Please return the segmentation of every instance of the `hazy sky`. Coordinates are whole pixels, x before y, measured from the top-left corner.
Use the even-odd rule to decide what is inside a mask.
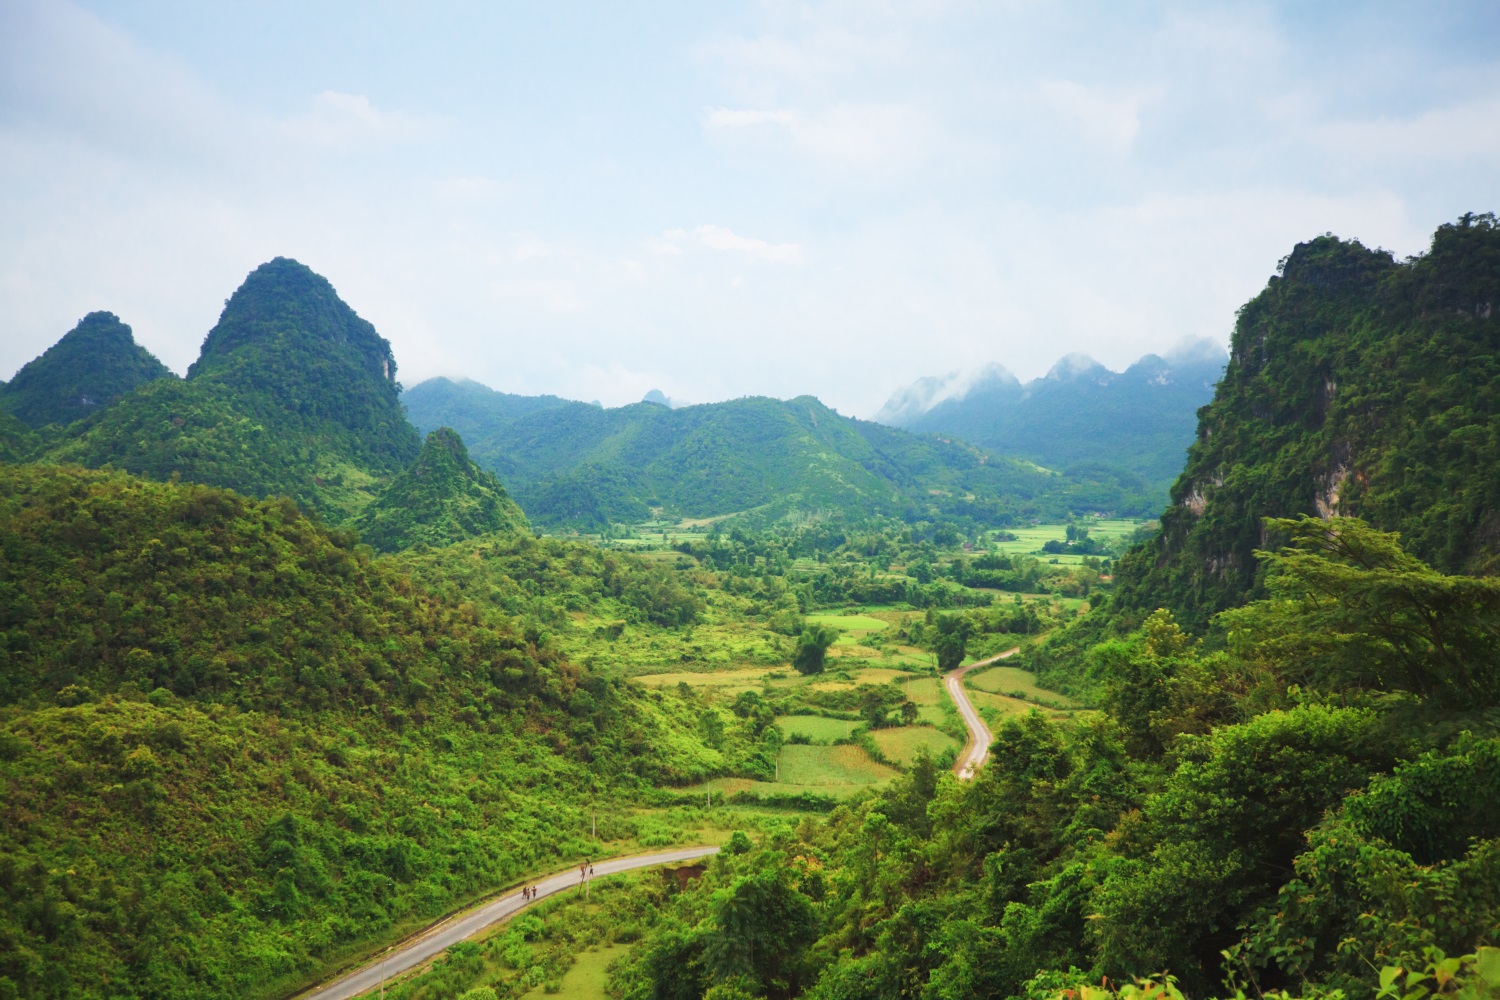
[[[1404,254],[1421,253],[1437,223],[1500,206],[1500,3],[1205,4],[985,2],[472,4],[253,2],[0,2],[0,377],[7,377],[94,308],[116,311],[166,364],[184,371],[228,296],[251,268],[275,255],[294,256],[322,274],[392,342],[407,385],[436,374],[467,375],[503,390],[627,403],[654,386],[691,401],[812,392],[848,414],[867,415],[913,378],[998,361],[1027,378],[1074,350],[1116,367],[1192,336],[1227,340],[1236,311],[1297,241],[1329,230]]]

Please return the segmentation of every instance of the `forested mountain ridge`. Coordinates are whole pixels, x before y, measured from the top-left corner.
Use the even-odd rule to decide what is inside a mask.
[[[553,395],[529,396],[499,392],[473,380],[434,377],[404,390],[401,399],[413,424],[424,433],[442,426],[451,427],[470,442],[477,440],[496,424],[541,410],[569,404],[573,402]]]
[[[304,265],[278,257],[254,270],[229,300],[186,379],[150,382],[70,430],[71,438],[48,449],[44,458],[98,467],[106,464],[163,480],[176,473],[186,479],[257,495],[284,494],[339,521],[367,505],[380,481],[406,468],[418,455],[421,440],[403,415],[391,346],[338,297],[331,285]]]
[[[913,431],[949,434],[971,441],[995,454],[1014,455],[1066,472],[1097,467],[1116,469],[1141,477],[1164,496],[1180,470],[1194,431],[1197,409],[1208,402],[1225,363],[1222,348],[1204,340],[1161,356],[1148,354],[1119,374],[1080,354],[1061,359],[1045,376],[1023,384],[1002,366],[993,365],[967,386],[957,377],[923,379],[893,394],[874,420]]]
[[[482,534],[530,532],[525,515],[495,478],[471,461],[459,435],[450,428],[441,428],[428,434],[424,447],[413,466],[393,479],[351,523],[365,542],[382,551],[395,551],[415,545],[443,546]]]
[[[95,412],[144,383],[176,376],[146,349],[135,343],[131,328],[112,313],[99,311],[90,313],[43,354],[22,367],[9,383],[0,384],[0,407],[34,428],[50,424],[67,424]]]
[[[918,435],[842,416],[811,396],[787,400],[747,397],[726,402],[671,408],[645,402],[611,409],[578,402],[550,403],[502,420],[469,409],[471,455],[505,481],[535,524],[580,526],[647,520],[655,509],[682,516],[711,517],[757,509],[762,518],[774,519],[794,511],[843,510],[849,517],[880,515],[912,519],[964,515],[984,523],[1008,523],[1017,518],[1090,510],[1138,511],[1149,504],[1139,483],[1110,476],[1074,480],[1023,461],[993,456],[973,446],[932,435]],[[435,411],[425,403],[435,392],[425,383],[413,390],[412,420],[425,429]]]
[[[1500,228],[1492,215],[1469,215],[1437,229],[1427,254],[1398,264],[1388,253],[1326,235],[1297,245],[1262,292],[1240,311],[1228,366],[1213,401],[1200,415],[1198,433],[1156,539],[1121,563],[1116,607],[1143,613],[1164,605],[1198,628],[1213,614],[1257,592],[1255,550],[1271,544],[1261,519],[1305,514],[1357,516],[1400,535],[1411,552],[1445,572],[1492,574],[1500,564],[1500,247]]]

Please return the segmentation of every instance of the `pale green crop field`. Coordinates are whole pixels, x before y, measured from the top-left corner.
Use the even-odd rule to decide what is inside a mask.
[[[780,784],[819,788],[830,786],[865,786],[882,783],[895,776],[894,770],[871,759],[864,749],[852,745],[832,746],[787,745],[782,748],[780,759]]]
[[[804,736],[819,743],[830,743],[834,740],[848,738],[855,723],[849,721],[808,715],[789,715],[776,717],[777,724],[788,737],[795,735]]]
[[[1015,692],[1022,692],[1026,698],[1043,704],[1066,708],[1075,706],[1067,696],[1038,687],[1032,672],[1016,667],[996,666],[967,674],[964,678],[965,686],[977,691],[1009,695]]]
[[[1059,565],[1076,565],[1081,563],[1083,556],[1066,554],[1056,555],[1042,552],[1042,546],[1049,540],[1066,540],[1066,525],[1062,523],[1031,525],[1005,529],[1018,537],[1016,541],[998,541],[990,543],[995,550],[1007,554],[1031,555],[1046,561],[1057,560]],[[1080,523],[1088,528],[1090,537],[1105,542],[1111,542],[1130,535],[1136,528],[1145,523],[1144,519],[1088,519]]]
[[[958,740],[928,725],[875,730],[870,736],[886,758],[908,765],[916,758],[919,750],[925,749],[931,757],[936,757],[948,749],[958,746]]]

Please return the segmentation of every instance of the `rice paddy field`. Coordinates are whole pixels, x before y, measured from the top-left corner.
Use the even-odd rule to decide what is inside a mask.
[[[855,724],[851,721],[808,715],[777,716],[777,723],[788,737],[795,736],[806,737],[815,743],[830,744],[835,740],[848,738]]]
[[[1034,556],[1050,562],[1054,560],[1061,565],[1078,565],[1084,557],[1079,555],[1043,553],[1042,547],[1048,540],[1066,540],[1066,523],[1050,524],[1039,524],[1006,529],[1017,538],[1013,541],[995,541],[991,543],[994,549],[1005,554]],[[1145,521],[1137,519],[1091,519],[1083,523],[1089,530],[1089,536],[1103,542],[1114,542],[1129,536]]]
[[[1031,672],[1017,667],[996,666],[964,675],[964,685],[970,690],[995,694],[1014,695],[1018,693],[1026,699],[1041,705],[1059,708],[1072,708],[1077,706],[1067,696],[1038,687]]]
[[[913,726],[876,730],[870,736],[886,759],[909,765],[917,756],[919,751],[925,749],[929,756],[936,758],[941,756],[944,752],[961,746],[958,740],[947,734],[929,726]]]
[[[873,760],[863,748],[852,745],[830,746],[788,744],[782,748],[778,763],[780,780],[770,782],[741,778],[721,778],[712,780],[712,791],[715,801],[743,791],[760,796],[810,794],[840,798],[887,783],[898,774],[897,770]],[[705,795],[705,783],[701,783],[684,790],[694,796]]]

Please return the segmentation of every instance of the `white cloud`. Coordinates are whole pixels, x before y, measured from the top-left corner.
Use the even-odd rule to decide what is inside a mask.
[[[883,104],[838,104],[814,114],[789,110],[711,108],[704,116],[704,127],[711,137],[726,144],[744,142],[774,145],[785,140],[797,152],[828,169],[887,175],[911,170],[929,157],[939,139],[937,126],[916,105],[909,103]]]
[[[1348,159],[1370,159],[1422,162],[1451,162],[1458,158],[1500,167],[1500,94],[1491,94],[1457,104],[1429,109],[1408,117],[1383,117],[1367,120],[1331,122],[1318,128],[1313,141],[1329,153]]]
[[[367,96],[325,90],[315,96],[306,112],[290,117],[279,123],[285,134],[295,142],[308,142],[327,147],[373,142],[395,142],[430,138],[437,126],[435,121],[401,113],[384,111],[374,106]]]
[[[1142,106],[1149,98],[1150,94],[1093,87],[1067,80],[1043,81],[1037,89],[1039,99],[1047,109],[1066,119],[1089,140],[1113,146],[1128,147],[1136,137],[1141,127],[1140,115]]]
[[[797,264],[802,262],[802,247],[795,243],[771,243],[762,239],[741,236],[726,227],[704,223],[690,232],[682,229],[674,229],[663,232],[661,241],[652,241],[648,245],[654,252],[666,254],[681,254],[683,242],[691,242],[710,250],[743,254],[751,258],[768,262]]]

